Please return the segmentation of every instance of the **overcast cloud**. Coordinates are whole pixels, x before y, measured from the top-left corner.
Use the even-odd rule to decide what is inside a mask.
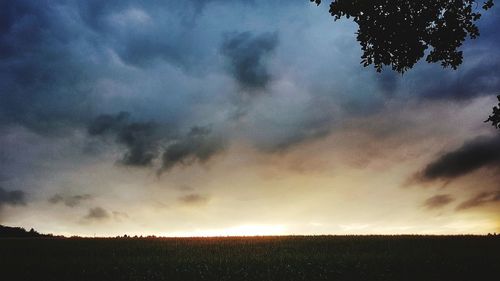
[[[498,134],[482,122],[492,109],[488,106],[500,89],[500,20],[498,7],[493,8],[480,20],[481,38],[463,45],[464,63],[456,72],[422,62],[403,76],[387,70],[380,74],[359,64],[361,51],[355,37],[356,25],[348,20],[333,22],[326,5],[317,6],[307,1],[221,0],[157,1],[20,0],[0,2],[0,207],[22,205],[27,211],[50,210],[61,203],[71,207],[67,217],[56,216],[62,221],[77,221],[83,217],[96,222],[109,223],[110,210],[138,215],[159,214],[158,208],[170,209],[178,203],[210,206],[215,214],[231,207],[216,204],[230,197],[236,200],[274,200],[273,186],[292,169],[314,178],[321,172],[327,179],[335,170],[385,166],[387,174],[400,165],[399,159],[414,155],[418,162],[405,162],[405,170],[387,178],[402,179],[391,183],[394,190],[399,190],[402,181],[413,176],[421,183],[439,186],[439,180],[457,180],[478,170],[498,169],[500,156],[492,150],[500,144]],[[424,204],[429,210],[456,204],[462,212],[475,206],[498,204],[498,188],[485,181],[483,189],[472,192],[466,184],[436,197],[428,196]],[[173,185],[193,187],[193,194],[170,194]],[[468,120],[464,126],[451,131],[454,113],[457,120]],[[4,215],[14,223],[24,215],[10,211]],[[228,182],[232,177],[221,175],[222,170],[247,180]],[[422,199],[412,198],[414,210],[421,210]],[[107,208],[81,206],[93,201]],[[146,200],[151,209],[145,210],[138,200]],[[268,186],[261,194],[249,194],[259,189]],[[338,196],[349,194],[349,185]],[[469,135],[464,134],[465,127],[471,128]],[[179,221],[179,229],[187,226]],[[129,212],[126,207],[138,209]]]

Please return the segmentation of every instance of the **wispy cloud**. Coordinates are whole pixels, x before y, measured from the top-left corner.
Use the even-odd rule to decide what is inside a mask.
[[[457,149],[453,151],[445,153],[432,162],[428,164],[418,176],[423,181],[428,181],[440,179],[449,180],[457,178],[482,168],[500,168],[500,150],[497,148],[500,147],[500,135],[494,135],[496,136],[480,137],[476,138],[471,141],[467,142]]]
[[[55,194],[55,195],[51,197],[48,201],[52,204],[57,204],[62,203],[68,207],[75,207],[79,205],[84,201],[85,201],[89,200],[93,198],[93,196],[89,194],[77,195],[66,196],[59,194]]]
[[[4,188],[0,187],[0,209],[2,206],[9,205],[13,206],[18,205],[24,205],[26,204],[26,200],[25,198],[26,196],[24,192],[20,190],[12,190],[14,191],[5,190]]]
[[[195,193],[193,193],[191,194],[185,195],[178,198],[178,201],[184,204],[189,205],[203,205],[209,202],[210,198],[209,196]]]
[[[423,206],[427,208],[428,209],[439,209],[444,207],[448,205],[454,201],[455,200],[451,195],[447,194],[438,194],[440,195],[436,195],[429,198],[424,201]]]
[[[459,210],[464,210],[477,207],[486,205],[492,203],[496,203],[500,202],[500,191],[494,191],[490,192],[484,192],[480,193],[473,197],[459,204],[456,209]]]
[[[110,216],[109,212],[101,207],[90,208],[87,214],[84,218],[87,220],[104,220],[110,218]]]

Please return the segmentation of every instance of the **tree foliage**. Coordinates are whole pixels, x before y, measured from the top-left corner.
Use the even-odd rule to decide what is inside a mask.
[[[497,97],[499,101],[499,104],[493,108],[493,112],[485,122],[491,122],[493,126],[499,129],[500,129],[500,95],[497,96]]]
[[[357,39],[361,45],[363,53],[361,63],[365,66],[373,65],[379,73],[384,66],[390,66],[393,70],[402,73],[410,69],[425,55],[428,63],[439,63],[444,67],[455,69],[462,63],[463,55],[459,49],[467,38],[474,39],[479,36],[479,30],[475,23],[481,16],[479,5],[476,1],[470,0],[333,0],[330,5],[330,14],[337,20],[343,17],[351,18],[358,24]],[[482,9],[487,10],[493,6],[493,0],[488,0],[482,5]],[[322,0],[309,0],[319,5]]]

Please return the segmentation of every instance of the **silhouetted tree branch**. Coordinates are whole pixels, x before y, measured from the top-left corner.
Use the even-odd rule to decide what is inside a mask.
[[[497,97],[499,101],[499,104],[493,108],[493,112],[485,122],[491,122],[493,126],[499,129],[500,129],[500,95],[497,96]]]
[[[430,63],[440,62],[443,67],[450,67],[455,70],[462,62],[464,56],[459,49],[467,37],[474,39],[479,35],[479,30],[475,23],[482,15],[476,10],[477,2],[472,0],[333,0],[330,5],[330,14],[337,20],[343,17],[352,18],[358,25],[357,39],[360,43],[363,52],[361,63],[365,66],[373,65],[379,73],[385,64],[398,72],[403,73],[412,68],[427,52],[426,61]],[[488,10],[494,5],[493,0],[488,0],[482,6],[483,10]],[[309,0],[317,5],[321,4],[321,0]]]

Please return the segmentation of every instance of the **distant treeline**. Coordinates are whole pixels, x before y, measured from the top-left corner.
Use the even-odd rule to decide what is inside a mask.
[[[32,228],[28,231],[25,229],[21,227],[11,227],[0,225],[0,238],[26,238],[47,237],[56,237],[51,234],[41,234]]]

